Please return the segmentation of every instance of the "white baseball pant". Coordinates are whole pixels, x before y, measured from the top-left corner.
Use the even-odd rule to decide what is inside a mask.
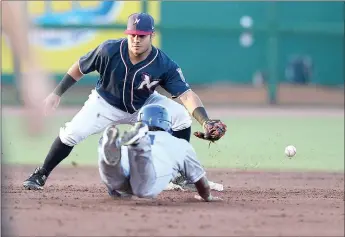
[[[64,127],[60,128],[59,137],[63,143],[69,146],[75,146],[89,136],[95,134],[102,132],[110,123],[123,124],[134,124],[137,119],[137,112],[133,114],[128,113],[116,108],[108,103],[98,94],[96,90],[92,90],[91,94],[80,111],[75,115],[71,121],[66,123]],[[148,99],[145,105],[150,104],[158,104],[167,108],[172,116],[172,131],[179,131],[191,126],[192,120],[188,112],[184,106],[155,91]]]
[[[147,135],[141,139],[139,144],[135,146],[123,146],[116,152],[115,150],[112,155],[117,156],[121,156],[119,163],[114,166],[112,165],[108,165],[104,160],[104,151],[102,147],[101,139],[98,148],[98,155],[99,171],[102,182],[107,186],[109,194],[112,195],[114,191],[122,197],[134,195],[141,198],[155,198],[166,188],[173,177],[173,170],[172,166],[166,165],[162,166],[162,160],[165,159],[164,154],[156,159],[153,159],[151,151],[151,142],[149,136]]]

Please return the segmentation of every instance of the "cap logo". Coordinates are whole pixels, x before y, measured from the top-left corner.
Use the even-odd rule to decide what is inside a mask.
[[[139,18],[136,18],[133,24],[134,25],[138,24],[140,20]]]

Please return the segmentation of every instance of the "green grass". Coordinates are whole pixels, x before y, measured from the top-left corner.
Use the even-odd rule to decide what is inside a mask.
[[[228,131],[225,137],[209,147],[207,142],[193,137],[192,142],[202,163],[207,167],[253,169],[269,169],[292,170],[296,169],[309,170],[344,171],[344,118],[239,118],[237,119],[227,119]],[[3,120],[2,141],[4,157],[3,162],[14,164],[32,164],[41,165],[53,141],[57,135],[60,127],[72,117],[63,117],[52,119],[46,127],[50,129],[41,138],[29,138],[22,130],[23,126],[19,117],[5,116]],[[79,164],[97,164],[97,143],[100,135],[93,135],[75,147],[70,156],[62,163],[68,165],[73,161]],[[297,155],[290,160],[284,155],[284,148],[290,144],[297,147]],[[200,125],[194,124],[193,130],[199,129]]]

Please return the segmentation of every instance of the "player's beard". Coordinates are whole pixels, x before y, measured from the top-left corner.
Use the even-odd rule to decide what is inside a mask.
[[[145,59],[149,54],[151,51],[152,47],[150,44],[150,46],[146,48],[143,52],[138,53],[134,53],[131,49],[130,52],[135,58],[140,59]]]

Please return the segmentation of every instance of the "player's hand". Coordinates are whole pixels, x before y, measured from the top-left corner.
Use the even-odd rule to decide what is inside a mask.
[[[180,191],[185,191],[180,185],[172,183],[171,181],[166,188],[163,190],[167,191],[171,190]]]
[[[226,131],[227,131],[227,127],[224,123],[219,120],[209,120],[207,121],[206,121],[203,127],[204,127],[204,132],[194,132],[194,135],[199,138],[213,142],[217,141],[218,140],[225,135]]]
[[[211,202],[219,202],[223,201],[223,199],[219,197],[212,196],[207,200],[203,199],[200,195],[195,195],[194,198],[200,201]]]
[[[61,98],[61,97],[53,93],[51,93],[44,101],[44,107],[45,115],[49,114],[50,112],[55,110],[58,106],[60,102]]]

